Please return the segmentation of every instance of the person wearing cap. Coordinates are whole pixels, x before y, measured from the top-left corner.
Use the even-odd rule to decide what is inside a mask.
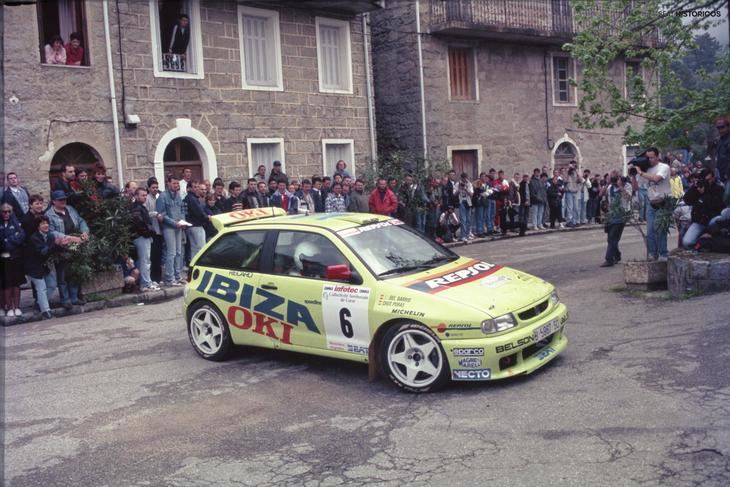
[[[66,236],[79,235],[82,241],[87,241],[89,237],[89,229],[87,223],[73,207],[67,204],[67,195],[61,190],[57,190],[52,192],[51,198],[52,202],[51,206],[46,212],[50,225],[50,230],[62,237]],[[71,309],[73,304],[82,305],[86,303],[78,297],[79,288],[78,284],[68,282],[66,278],[66,263],[62,262],[57,262],[55,266],[56,274],[56,278],[62,305],[67,309]]]
[[[273,163],[273,167],[270,175],[268,180],[274,179],[278,182],[282,182],[286,183],[287,188],[289,182],[288,177],[282,170],[282,163],[276,159]]]
[[[715,173],[709,169],[703,169],[699,174],[697,180],[688,190],[684,196],[684,202],[692,207],[691,216],[691,224],[684,235],[682,242],[682,246],[687,249],[693,248],[700,236],[704,233],[712,219],[720,215],[725,207],[723,199],[725,188],[716,180]]]

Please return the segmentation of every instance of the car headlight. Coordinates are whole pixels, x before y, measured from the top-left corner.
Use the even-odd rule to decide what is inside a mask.
[[[554,305],[558,304],[560,301],[559,296],[557,292],[558,291],[554,289],[551,294],[550,299],[551,304]]]
[[[505,331],[514,327],[518,324],[517,323],[514,317],[511,313],[509,313],[493,319],[484,320],[481,324],[481,329],[484,334],[490,334]]]

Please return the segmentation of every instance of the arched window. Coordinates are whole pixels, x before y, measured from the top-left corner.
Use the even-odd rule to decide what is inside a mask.
[[[90,171],[98,164],[103,165],[103,160],[97,151],[92,147],[86,144],[77,142],[68,144],[60,148],[53,157],[49,173],[49,179],[52,184],[60,175],[62,165],[67,164],[73,164],[78,174],[81,169]]]
[[[192,170],[192,178],[199,181],[203,178],[202,163],[198,151],[193,143],[189,140],[185,138],[176,138],[169,143],[165,149],[163,158],[165,179],[170,172],[181,178],[184,167]]]

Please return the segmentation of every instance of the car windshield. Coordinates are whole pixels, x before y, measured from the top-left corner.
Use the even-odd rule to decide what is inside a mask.
[[[405,228],[402,223],[397,220],[389,220],[342,231],[340,234],[375,275],[381,277],[393,276],[411,271],[420,270],[439,266],[446,262],[458,259],[457,255],[416,233]]]

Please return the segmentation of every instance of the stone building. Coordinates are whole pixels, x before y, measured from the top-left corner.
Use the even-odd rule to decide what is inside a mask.
[[[569,0],[388,0],[385,9],[371,13],[373,69],[379,151],[401,148],[439,160],[449,160],[458,172],[464,171],[475,176],[491,167],[525,171],[541,166],[560,167],[575,159],[583,167],[602,173],[622,166],[636,148],[623,146],[622,129],[580,130],[572,122],[580,92],[568,82],[570,78],[581,79],[580,65],[560,48],[575,34],[575,24]],[[615,63],[611,70],[617,81],[625,85],[626,73],[642,69],[636,60]]]
[[[66,161],[85,169],[100,160],[116,182],[130,180],[144,181],[153,174],[162,182],[168,172],[190,167],[197,178],[245,179],[260,165],[280,160],[289,176],[300,177],[331,173],[338,158],[359,169],[375,156],[374,127],[366,12],[382,7],[376,0],[333,2],[318,0],[247,1],[242,0],[51,0],[43,2],[3,2],[4,132],[3,155],[5,171],[18,171],[24,185],[48,195],[48,182]],[[44,47],[58,34],[66,44],[74,31],[84,50],[78,65],[48,64]]]

